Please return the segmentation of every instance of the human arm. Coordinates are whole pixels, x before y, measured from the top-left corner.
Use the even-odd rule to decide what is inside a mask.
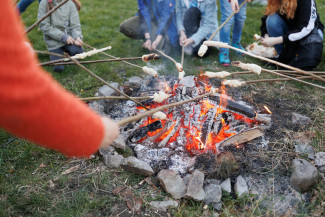
[[[91,155],[101,147],[111,143],[117,136],[118,132],[118,128],[117,124],[99,116],[89,109],[89,107],[59,85],[50,75],[39,67],[34,53],[26,46],[23,27],[19,20],[18,16],[10,1],[4,0],[0,0],[3,10],[0,14],[0,112],[0,127],[20,137],[25,138],[49,148],[57,150],[68,156],[75,156],[82,157]]]
[[[151,31],[151,21],[150,12],[147,6],[144,1],[145,0],[138,0],[138,9],[140,14],[143,18],[145,22],[145,27],[144,32],[146,33],[150,33]]]
[[[238,13],[240,9],[239,7],[238,0],[229,0],[231,5],[232,10],[233,12],[237,12]],[[251,2],[251,0],[246,1],[249,2]]]
[[[181,40],[182,34],[184,37],[184,35],[186,36],[184,24],[183,23],[184,13],[186,9],[186,7],[183,1],[184,0],[177,0],[176,3],[176,24],[177,30],[180,36],[180,40]],[[182,45],[181,42],[182,41],[180,41],[180,45]]]

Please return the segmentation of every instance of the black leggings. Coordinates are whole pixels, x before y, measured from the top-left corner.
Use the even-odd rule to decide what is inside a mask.
[[[75,55],[83,52],[83,48],[81,46],[73,45],[65,45],[65,46],[52,50],[49,51],[54,53],[61,54],[63,55],[65,51],[66,52],[71,56],[73,56]],[[64,65],[57,65],[55,66],[54,67],[54,71],[57,72],[62,72],[64,69]],[[51,61],[59,59],[61,59],[61,57],[51,55],[50,58]]]

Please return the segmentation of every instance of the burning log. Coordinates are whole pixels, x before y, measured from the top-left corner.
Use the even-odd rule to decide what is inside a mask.
[[[259,137],[263,136],[263,133],[259,127],[255,127],[257,128],[253,128],[246,131],[244,131],[226,139],[222,142],[219,144],[215,144],[219,147],[216,148],[223,148],[227,146],[234,145],[238,145],[252,140]]]
[[[137,142],[143,138],[147,136],[148,132],[152,132],[158,129],[160,129],[162,128],[162,124],[161,121],[156,121],[139,129],[135,130],[129,138],[130,141],[133,142]]]
[[[203,147],[200,147],[200,149],[204,149],[204,148],[206,145],[207,140],[208,136],[211,132],[213,130],[212,127],[213,126],[215,117],[217,112],[216,108],[213,108],[209,109],[207,116],[209,117],[206,120],[203,124],[201,132],[202,132],[200,138],[200,139],[202,143]]]
[[[181,118],[179,117],[178,117],[175,123],[173,128],[170,132],[167,137],[162,140],[158,145],[158,147],[165,147],[166,145],[169,141],[174,135],[178,130],[180,126],[180,122]]]

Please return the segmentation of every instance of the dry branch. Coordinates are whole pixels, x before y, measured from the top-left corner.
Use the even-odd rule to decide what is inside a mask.
[[[130,117],[123,119],[116,123],[120,126],[120,127],[131,122],[139,120],[143,118],[148,117],[159,111],[173,107],[174,107],[197,100],[202,98],[213,94],[215,92],[211,92],[204,94],[191,99],[181,101],[158,107],[149,111]]]
[[[123,96],[103,96],[101,97],[92,97],[80,98],[80,100],[87,101],[92,101],[106,99],[111,99],[124,100],[128,100],[130,99]],[[147,96],[143,97],[132,97],[132,99],[137,100],[143,100],[150,99],[153,97]]]
[[[69,1],[70,0],[65,0],[63,1],[59,4],[46,13],[45,15],[36,22],[25,31],[26,35],[27,34],[32,30],[40,23],[53,13],[55,11],[63,5]]]
[[[144,108],[148,110],[149,110],[148,108],[141,103],[129,96],[119,90],[111,85],[103,79],[92,72],[88,69],[82,65],[76,60],[67,55],[68,58],[77,65],[85,71],[87,72],[95,78],[102,82],[120,94],[132,101]]]

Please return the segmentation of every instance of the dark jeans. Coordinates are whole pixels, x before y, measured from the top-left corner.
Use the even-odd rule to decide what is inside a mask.
[[[64,52],[67,52],[70,56],[74,56],[75,55],[83,52],[83,48],[81,46],[73,45],[66,45],[57,49],[51,50],[49,51],[51,52],[64,55]],[[56,65],[58,66],[54,66],[54,71],[57,72],[62,72],[64,69],[64,65]],[[50,58],[51,61],[59,59],[63,59],[60,57],[51,55]]]
[[[189,38],[193,35],[199,30],[201,19],[201,13],[199,9],[194,7],[190,8],[185,12],[184,17],[183,23],[185,30],[187,38]],[[199,49],[202,44],[203,44],[204,40],[202,40],[198,45],[193,48],[193,54],[196,55],[197,55]],[[209,54],[209,50],[211,50],[212,49],[208,49],[207,53],[203,56],[207,56]]]
[[[26,10],[28,6],[34,2],[34,0],[21,0],[17,5],[17,7],[21,15],[25,10]],[[41,0],[39,0],[40,3]]]

